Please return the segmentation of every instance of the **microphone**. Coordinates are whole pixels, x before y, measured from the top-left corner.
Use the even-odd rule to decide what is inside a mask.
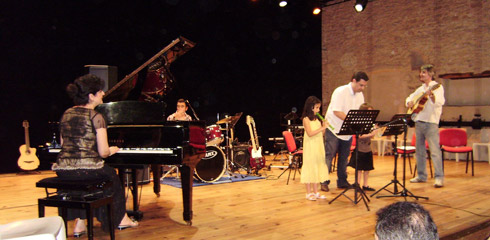
[[[318,112],[317,114],[316,112],[316,116],[322,121],[325,121],[324,117]],[[334,130],[334,127],[329,123],[328,122],[328,127],[332,130]]]
[[[285,115],[284,118],[284,119],[289,120],[296,120],[298,117],[297,113],[296,115],[297,109],[298,108],[294,107],[291,110],[291,112]]]
[[[198,120],[199,121],[200,120],[197,116],[197,115],[194,110],[194,109],[191,104],[190,104],[188,100],[185,100],[185,101],[187,105],[191,110],[193,114],[197,121]]]

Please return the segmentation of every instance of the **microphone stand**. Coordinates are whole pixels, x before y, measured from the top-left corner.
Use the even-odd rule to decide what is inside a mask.
[[[197,115],[194,110],[192,106],[187,99],[186,102],[190,108],[193,114],[197,121],[198,120],[199,121],[200,120],[197,116]]]

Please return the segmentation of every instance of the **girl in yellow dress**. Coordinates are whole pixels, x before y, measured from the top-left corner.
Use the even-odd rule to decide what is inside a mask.
[[[302,119],[304,128],[303,151],[303,162],[301,172],[301,183],[306,184],[306,199],[314,201],[317,199],[325,199],[326,197],[318,192],[319,187],[319,183],[329,180],[329,173],[327,165],[326,166],[323,135],[328,125],[326,120],[321,121],[317,115],[320,112],[321,102],[316,96],[310,96],[306,100],[302,115]]]

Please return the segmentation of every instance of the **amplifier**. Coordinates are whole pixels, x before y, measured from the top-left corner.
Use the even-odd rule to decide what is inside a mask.
[[[149,165],[142,165],[145,166],[141,169],[134,169],[136,172],[136,177],[138,184],[143,185],[141,184],[146,184],[150,183],[150,169]],[[125,170],[125,174],[124,183],[126,183],[131,184],[132,182],[130,171],[132,171],[131,169],[127,169]]]
[[[250,168],[250,156],[249,149],[251,146],[246,143],[242,143],[233,146],[233,162],[235,165],[236,169],[232,169],[235,170],[241,168],[247,169],[247,172]]]

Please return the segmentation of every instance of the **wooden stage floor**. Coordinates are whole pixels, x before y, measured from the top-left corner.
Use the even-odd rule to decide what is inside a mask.
[[[355,205],[343,195],[331,204],[327,203],[341,192],[333,183],[330,192],[326,193],[327,200],[309,201],[305,199],[305,187],[299,181],[299,175],[287,185],[288,173],[277,179],[282,170],[272,167],[272,171],[260,170],[266,179],[195,187],[193,193],[193,206],[194,214],[192,226],[187,226],[182,217],[182,202],[181,189],[162,184],[162,194],[158,198],[152,191],[152,186],[148,184],[142,187],[141,209],[144,213],[144,219],[140,223],[140,227],[116,232],[116,239],[305,239],[373,239],[376,211],[391,203],[405,200],[401,197],[381,198],[372,197],[369,203],[369,212],[362,201]],[[490,234],[488,224],[490,220],[490,164],[486,162],[475,162],[475,177],[465,173],[465,162],[445,161],[446,176],[444,188],[433,188],[433,178],[426,183],[411,184],[407,182],[407,187],[414,195],[429,197],[429,200],[418,200],[431,214],[437,225],[440,236],[444,239],[483,239]],[[35,188],[35,182],[46,177],[55,176],[52,171],[44,171],[39,174],[20,175],[14,174],[0,174],[0,224],[37,217],[37,199],[44,196],[44,190]],[[389,183],[393,178],[393,156],[379,157],[375,156],[375,169],[371,172],[369,186],[378,189]],[[95,235],[97,239],[109,239],[96,222]],[[461,231],[466,229],[479,234],[463,237]],[[57,214],[56,208],[47,208],[46,215],[52,216]],[[268,164],[281,165],[280,161],[272,161],[268,155]],[[354,182],[353,170],[349,169],[349,181]],[[335,183],[337,173],[332,173],[331,180]],[[355,191],[349,190],[346,195],[353,197]],[[73,227],[72,222],[68,224],[70,235]],[[385,190],[377,195],[390,195]],[[402,175],[400,170],[398,175],[400,180]],[[407,201],[416,201],[409,197]],[[484,229],[479,228],[483,225],[487,225]],[[127,199],[130,207],[131,199]],[[388,189],[393,190],[393,184]]]

